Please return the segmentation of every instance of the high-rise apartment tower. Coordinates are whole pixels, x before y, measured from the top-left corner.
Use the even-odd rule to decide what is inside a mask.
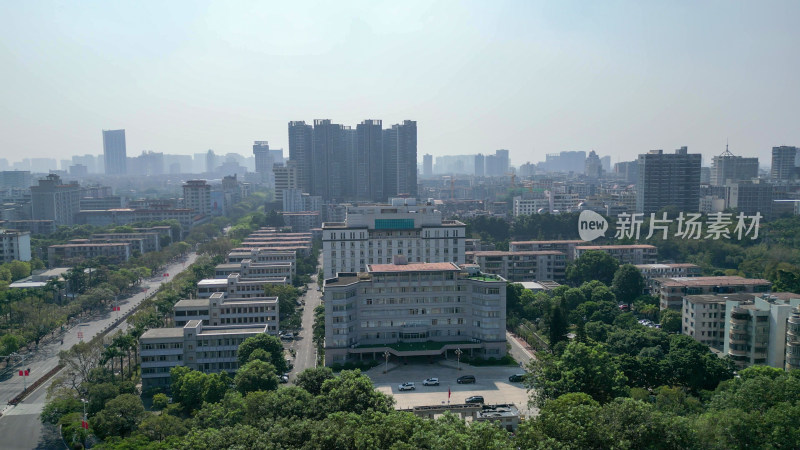
[[[105,166],[105,173],[108,175],[125,175],[127,172],[127,159],[126,148],[125,129],[118,130],[103,130],[103,142]]]

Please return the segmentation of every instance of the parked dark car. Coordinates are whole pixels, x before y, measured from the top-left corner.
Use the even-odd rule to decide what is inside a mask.
[[[472,396],[465,399],[465,403],[470,404],[484,404],[484,397],[482,396]]]
[[[476,379],[474,375],[466,375],[462,376],[457,379],[457,383],[460,384],[475,383]]]
[[[524,378],[525,374],[523,373],[519,373],[510,376],[509,379],[510,382],[522,382]]]

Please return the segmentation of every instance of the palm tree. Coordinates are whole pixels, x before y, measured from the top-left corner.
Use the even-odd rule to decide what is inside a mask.
[[[53,299],[53,303],[56,303],[61,304],[57,301],[60,297],[59,292],[64,288],[65,282],[57,278],[52,279],[48,280],[44,288],[46,292],[51,292]]]
[[[111,345],[118,349],[119,353],[120,361],[120,370],[121,374],[124,374],[124,370],[123,357],[126,356],[128,357],[129,367],[130,365],[130,352],[128,348],[128,343],[126,339],[127,335],[120,333],[116,334],[113,338]]]
[[[114,366],[114,358],[115,358],[121,355],[121,351],[115,346],[111,345],[106,347],[102,354],[101,363],[104,365],[109,362],[111,363],[111,367],[112,381],[114,378],[114,373],[115,375]],[[120,367],[121,369],[121,362]]]

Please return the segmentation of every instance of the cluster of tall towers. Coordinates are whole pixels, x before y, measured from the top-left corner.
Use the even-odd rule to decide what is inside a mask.
[[[325,200],[385,202],[389,197],[408,195],[414,198],[417,194],[417,122],[408,120],[384,130],[381,120],[365,120],[354,128],[324,120],[314,120],[313,126],[302,121],[293,121],[288,123],[290,164],[296,166],[298,187],[304,192],[319,196]]]

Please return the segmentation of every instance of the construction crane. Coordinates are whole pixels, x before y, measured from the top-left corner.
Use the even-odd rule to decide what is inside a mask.
[[[512,188],[515,187],[516,174],[513,172],[509,172],[504,175],[509,175],[511,180],[511,186]]]

